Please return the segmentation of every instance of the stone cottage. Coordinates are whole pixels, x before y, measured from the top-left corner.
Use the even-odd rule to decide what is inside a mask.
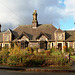
[[[17,28],[13,30],[9,29],[7,31],[3,32],[1,32],[1,24],[0,27],[0,46],[2,47],[6,47],[4,46],[9,47],[11,47],[11,45],[13,42],[18,44],[19,47],[23,49],[27,47],[34,47],[34,46],[41,50],[43,49],[45,50],[49,48],[55,47],[59,49],[57,50],[62,50],[63,53],[63,46],[66,46],[67,48],[71,46],[72,47],[75,49],[75,30],[71,31],[62,31],[60,28],[58,29],[51,24],[39,24],[37,18],[37,14],[36,10],[34,10],[33,15],[32,25],[21,25],[17,27]]]

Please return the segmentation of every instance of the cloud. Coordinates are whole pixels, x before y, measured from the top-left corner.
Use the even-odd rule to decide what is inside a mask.
[[[65,15],[68,16],[72,16],[74,19],[75,21],[75,0],[65,0],[64,2],[65,6],[65,10],[63,11],[65,11]]]
[[[61,18],[62,20],[63,16],[61,12],[64,10],[63,5],[60,4],[63,4],[63,1],[59,0],[0,0],[0,21],[2,25],[2,30],[9,28],[13,29],[14,28],[18,26],[19,25],[32,24],[32,17],[33,19],[32,14],[34,10],[37,10],[38,15],[38,19],[39,23],[46,24],[50,24],[51,23],[55,25],[60,25],[59,22]],[[66,2],[65,3],[66,5]]]

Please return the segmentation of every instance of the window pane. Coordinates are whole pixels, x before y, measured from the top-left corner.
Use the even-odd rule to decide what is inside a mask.
[[[21,48],[23,48],[23,49],[27,47],[28,47],[28,42],[26,41],[27,42],[23,41],[21,43]]]
[[[5,44],[5,48],[9,48],[9,44]]]
[[[40,49],[44,49],[44,42],[40,42]]]

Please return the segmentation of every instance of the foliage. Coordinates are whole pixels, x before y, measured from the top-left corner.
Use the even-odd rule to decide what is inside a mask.
[[[48,59],[45,60],[45,65],[60,65],[60,66],[68,64],[68,60],[61,56],[57,56],[59,57],[52,57]]]
[[[74,49],[70,46],[67,50],[66,48],[66,52],[70,53],[71,55],[71,52],[74,52]]]
[[[22,51],[21,51],[20,47],[19,47],[15,44],[14,48],[10,50],[9,56],[21,56],[22,55]]]
[[[27,57],[23,57],[22,60],[22,64],[25,66],[39,66],[43,64],[44,63],[44,59],[42,57],[33,55],[31,55]]]
[[[44,55],[45,53],[45,51],[43,51],[39,52],[40,55]]]
[[[50,50],[46,50],[45,52],[48,57],[50,54]]]
[[[21,57],[15,56],[10,56],[8,59],[8,65],[14,65],[12,66],[16,65],[15,66],[20,64],[21,62]]]
[[[33,54],[37,55],[38,53],[39,52],[35,50],[33,53]]]
[[[55,52],[56,48],[55,50],[55,47],[51,48],[50,51],[51,53]]]
[[[52,54],[53,57],[57,57],[62,55],[61,52],[61,51],[56,50],[58,51],[54,51]]]
[[[8,63],[10,65],[17,65],[21,63],[21,58],[24,54],[25,56],[25,51],[23,51],[19,48],[21,47],[18,47],[15,43],[14,48],[11,49],[9,54]]]
[[[33,51],[37,51],[37,47],[35,46],[31,49],[33,49]]]
[[[75,56],[70,56],[71,58],[75,59]]]
[[[14,43],[11,43],[11,48],[14,48]]]
[[[33,53],[34,51],[32,47],[27,47],[26,50],[30,52],[28,53]]]
[[[32,66],[44,66],[48,65],[46,66],[51,65],[66,65],[68,60],[63,56],[65,55],[62,55],[61,51],[55,50],[55,48],[53,48],[50,50],[43,51],[39,53],[38,51],[37,53],[36,47],[32,48],[31,47],[27,47],[25,50],[21,50],[20,47],[18,47],[15,43],[14,48],[10,49],[3,48],[0,54],[0,63],[7,63],[9,65],[15,66],[20,65],[29,67]]]
[[[9,50],[6,48],[2,48],[1,55],[3,64],[4,63],[8,62],[7,61],[7,59],[9,55]]]
[[[2,56],[0,54],[0,65],[2,62]]]
[[[0,45],[0,52],[2,48]]]

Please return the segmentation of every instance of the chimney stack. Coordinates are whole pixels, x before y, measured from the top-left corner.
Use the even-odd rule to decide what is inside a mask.
[[[37,28],[38,26],[37,16],[37,12],[38,11],[34,10],[33,15],[33,21],[32,22],[33,28]]]

